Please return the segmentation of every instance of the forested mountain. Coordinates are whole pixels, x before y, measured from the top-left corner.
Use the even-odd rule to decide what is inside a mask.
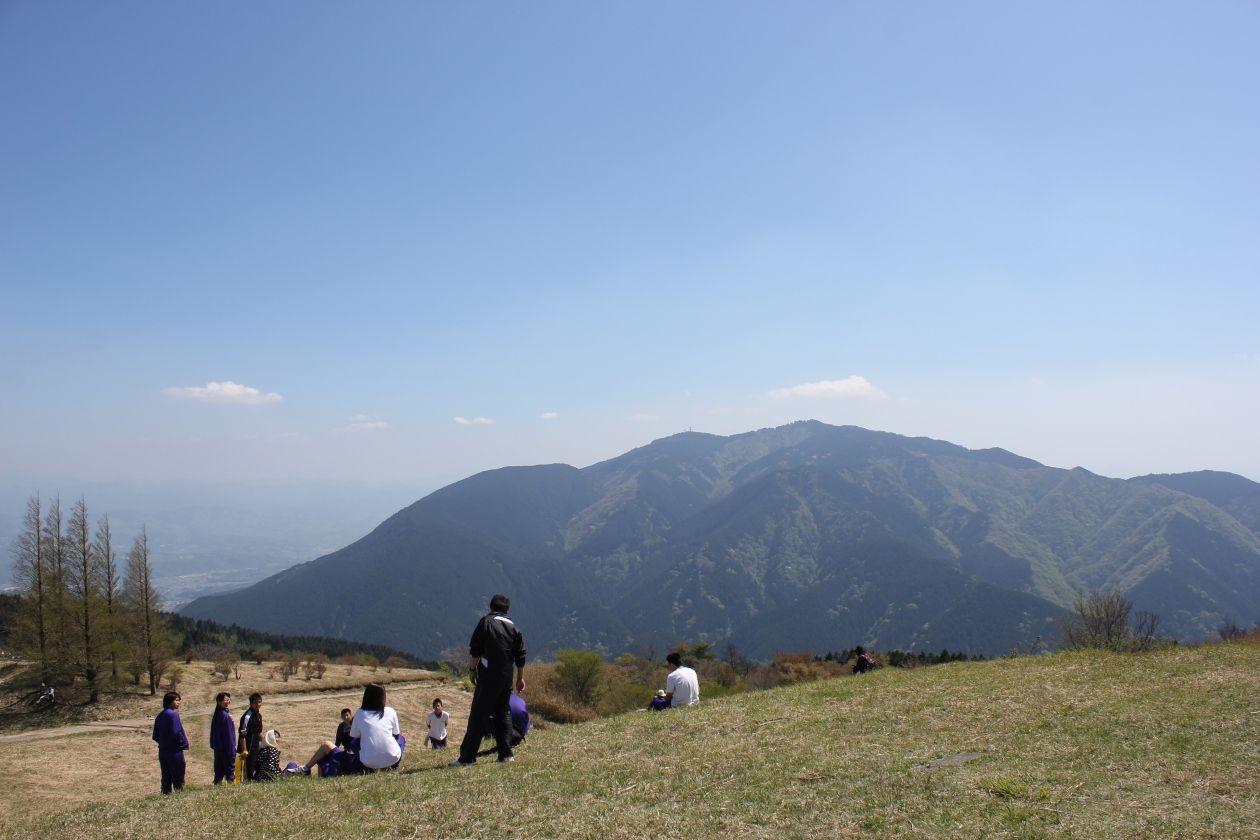
[[[319,634],[373,641],[432,656],[463,643],[491,593],[506,591],[536,653],[567,646],[592,646],[609,653],[686,641],[731,642],[748,654],[764,656],[775,650],[823,649],[853,645],[993,654],[1055,635],[1054,621],[1077,591],[1120,588],[1136,605],[1160,613],[1165,629],[1185,638],[1199,638],[1227,619],[1248,623],[1260,616],[1260,536],[1254,531],[1260,486],[1235,475],[1212,473],[1124,480],[1048,467],[1000,449],[970,450],[948,443],[809,421],[727,437],[693,433],[675,435],[582,470],[564,465],[504,468],[476,475],[435,492],[395,514],[359,541],[310,563],[299,565],[233,595],[201,598],[183,612],[278,632]]]

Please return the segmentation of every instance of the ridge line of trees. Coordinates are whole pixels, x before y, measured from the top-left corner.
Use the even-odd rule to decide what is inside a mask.
[[[88,703],[97,703],[106,678],[117,684],[120,666],[137,684],[147,674],[149,694],[155,694],[160,678],[175,653],[174,637],[160,609],[160,599],[154,586],[146,529],[141,528],[126,556],[125,572],[120,578],[108,516],[101,516],[93,533],[86,503],[81,497],[72,507],[68,521],[64,519],[59,496],[45,508],[38,495],[29,498],[19,534],[13,546],[13,578],[18,594],[18,607],[13,636],[18,649],[35,662],[42,682],[63,686],[81,678],[88,691]]]

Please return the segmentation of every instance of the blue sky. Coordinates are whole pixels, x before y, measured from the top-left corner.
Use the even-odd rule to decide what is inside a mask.
[[[395,480],[458,476],[506,464],[595,461],[686,428],[726,434],[808,418],[1009,449],[1047,463],[1119,476],[1214,467],[1260,479],[1260,155],[1260,7],[1253,3],[590,4],[316,3],[16,3],[0,7],[0,469],[19,480]]]

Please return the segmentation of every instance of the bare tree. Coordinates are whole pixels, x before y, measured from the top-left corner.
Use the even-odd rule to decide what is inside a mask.
[[[1130,626],[1130,649],[1136,652],[1150,650],[1160,645],[1162,641],[1158,634],[1160,619],[1158,615],[1153,612],[1145,610],[1140,610],[1133,614]]]
[[[124,596],[131,618],[133,649],[132,660],[148,673],[149,691],[151,695],[156,693],[159,681],[171,654],[169,631],[159,613],[159,599],[152,581],[152,571],[146,529],[142,529],[128,554],[124,591]]]
[[[1072,614],[1059,621],[1065,647],[1069,649],[1093,648],[1129,652],[1149,650],[1163,643],[1158,634],[1159,617],[1148,611],[1133,613],[1131,603],[1117,590],[1102,593],[1077,594],[1074,599]]]
[[[91,539],[86,502],[81,498],[72,507],[66,535],[66,578],[68,599],[73,606],[77,629],[73,660],[77,672],[83,676],[89,691],[89,704],[99,701],[99,685],[98,664],[101,641],[100,617],[103,611],[103,601],[99,593],[99,574],[95,550]]]
[[[102,651],[109,657],[111,678],[115,684],[118,680],[118,660],[122,638],[121,610],[117,561],[116,555],[112,547],[112,537],[108,515],[103,515],[98,523],[93,545],[97,558],[100,577],[100,593],[103,600],[103,640]]]
[[[1217,630],[1218,634],[1222,642],[1233,642],[1241,640],[1246,634],[1246,631],[1231,619],[1224,622]]]
[[[14,581],[21,593],[23,609],[19,635],[39,663],[41,680],[47,683],[52,677],[48,625],[50,614],[50,584],[43,535],[41,505],[38,496],[32,496],[28,500],[21,531],[14,546]]]
[[[45,516],[43,532],[43,545],[47,559],[45,566],[45,590],[47,595],[48,617],[48,646],[52,667],[58,676],[66,676],[69,669],[71,634],[69,628],[70,619],[66,588],[66,549],[62,515],[59,497],[55,497]]]

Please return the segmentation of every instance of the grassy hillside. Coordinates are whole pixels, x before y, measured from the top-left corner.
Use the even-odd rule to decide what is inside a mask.
[[[355,779],[298,779],[267,786],[193,790],[165,801],[160,796],[102,805],[7,827],[13,836],[217,836],[235,824],[252,836],[549,837],[1055,837],[1257,837],[1260,828],[1260,646],[1228,645],[1133,656],[1089,652],[949,665],[911,671],[885,669],[861,678],[845,678],[708,702],[693,710],[635,714],[533,734],[514,765],[451,769],[441,766],[449,756],[409,749],[402,772]],[[931,769],[927,763],[961,753],[981,753],[973,762]],[[157,789],[156,760],[146,771]]]

